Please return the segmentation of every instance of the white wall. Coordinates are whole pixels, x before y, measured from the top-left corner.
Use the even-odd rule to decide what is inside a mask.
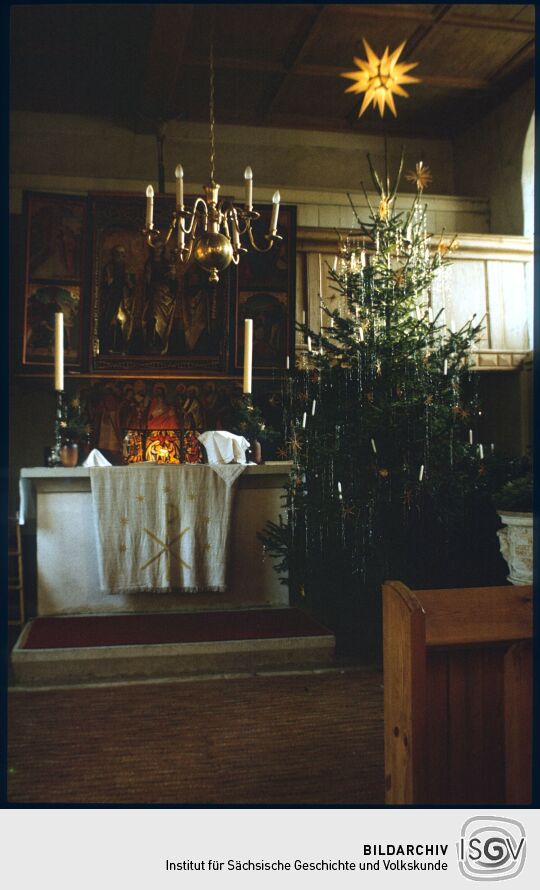
[[[491,231],[495,233],[520,235],[524,234],[523,200],[521,183],[523,152],[527,132],[534,109],[534,82],[530,79],[497,108],[474,122],[468,130],[456,137],[454,141],[455,175],[457,191],[463,194],[489,197],[491,206]]]

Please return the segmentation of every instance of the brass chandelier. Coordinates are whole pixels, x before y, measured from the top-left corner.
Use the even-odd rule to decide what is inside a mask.
[[[187,264],[192,257],[208,273],[210,282],[219,282],[219,275],[232,263],[238,265],[241,253],[246,253],[250,247],[260,253],[268,253],[276,240],[283,240],[277,232],[280,194],[277,190],[272,197],[272,210],[268,232],[265,236],[266,246],[261,248],[256,244],[251,224],[261,216],[253,207],[253,176],[251,167],[247,166],[244,173],[245,185],[244,207],[234,205],[232,201],[219,199],[220,186],[215,180],[215,153],[214,76],[213,43],[210,45],[210,96],[209,107],[210,129],[210,174],[209,183],[203,186],[205,197],[197,197],[191,210],[184,206],[183,169],[179,163],[175,169],[176,187],[176,205],[165,240],[166,245],[176,231],[176,245],[171,252],[173,261],[182,264]],[[151,248],[162,241],[160,230],[154,227],[153,219],[154,191],[152,185],[147,185],[146,223],[142,232]],[[248,246],[242,245],[242,237],[247,242]]]

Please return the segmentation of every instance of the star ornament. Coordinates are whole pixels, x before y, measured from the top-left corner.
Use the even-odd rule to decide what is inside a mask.
[[[366,40],[362,38],[367,58],[366,60],[354,57],[354,62],[360,70],[341,73],[341,76],[356,81],[345,90],[346,93],[365,93],[364,97],[358,116],[362,116],[370,104],[378,108],[381,118],[384,114],[386,105],[396,118],[397,116],[394,100],[394,94],[407,98],[409,94],[403,89],[402,84],[415,83],[421,82],[419,78],[406,74],[419,63],[398,63],[406,42],[401,43],[391,54],[387,45],[381,58],[373,51]]]
[[[421,192],[431,184],[432,180],[432,175],[429,167],[422,162],[424,161],[420,161],[415,165],[415,169],[408,172],[405,176],[405,178],[416,186],[417,190]]]

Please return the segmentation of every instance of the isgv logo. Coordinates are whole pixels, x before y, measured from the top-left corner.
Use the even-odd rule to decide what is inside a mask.
[[[457,851],[460,871],[468,879],[482,881],[496,881],[512,878],[519,874],[523,868],[526,854],[526,835],[523,825],[516,820],[503,817],[488,817],[471,817],[463,825]]]

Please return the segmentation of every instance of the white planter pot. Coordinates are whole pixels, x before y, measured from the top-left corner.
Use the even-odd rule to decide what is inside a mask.
[[[533,574],[533,513],[497,511],[505,527],[497,532],[501,553],[508,565],[509,571],[507,578],[512,584],[519,585],[532,584]]]

